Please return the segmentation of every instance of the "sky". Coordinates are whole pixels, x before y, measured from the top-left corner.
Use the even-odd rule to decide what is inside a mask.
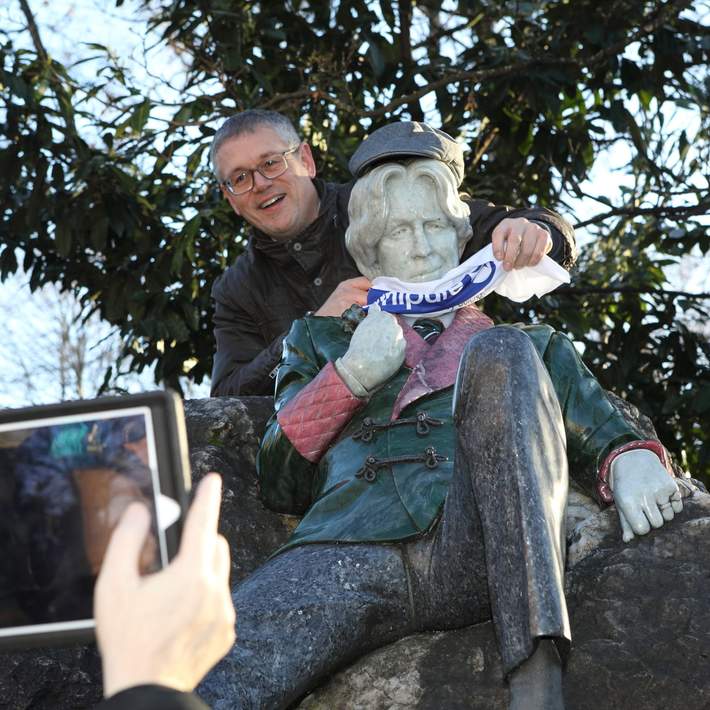
[[[92,62],[75,63],[93,53],[87,42],[98,43],[111,48],[123,64],[127,65],[136,76],[143,77],[151,91],[158,90],[164,79],[172,79],[179,86],[182,66],[179,58],[167,48],[153,49],[150,55],[150,75],[140,61],[144,54],[144,48],[154,41],[148,33],[137,0],[126,0],[118,9],[112,0],[28,0],[37,21],[43,41],[49,53],[62,63],[72,68],[72,74],[89,78],[95,69]],[[6,339],[0,346],[0,407],[55,401],[61,398],[61,390],[51,377],[39,382],[30,394],[22,383],[23,373],[18,361],[18,350],[24,353],[28,363],[33,357],[28,343],[48,342],[47,311],[43,294],[29,294],[24,277],[18,276],[0,284],[0,317],[5,317]],[[589,180],[582,187],[595,194],[602,184],[606,195],[614,195],[628,178],[621,171],[628,161],[628,153],[617,149],[597,160]],[[671,270],[677,288],[692,292],[710,292],[710,260],[698,254],[690,254]],[[10,29],[22,29],[25,25],[18,0],[4,0],[0,5],[0,25]],[[599,212],[599,206],[591,201],[574,201],[574,214],[562,214],[572,222],[589,218]],[[111,332],[103,323],[91,325],[91,334],[95,343],[94,356],[111,339]],[[155,388],[149,373],[142,377],[124,378],[121,383],[132,392]],[[188,391],[187,396],[209,396],[209,385],[205,383]],[[690,111],[674,119],[692,123],[695,118]],[[589,239],[584,230],[578,230],[578,240],[582,245]]]

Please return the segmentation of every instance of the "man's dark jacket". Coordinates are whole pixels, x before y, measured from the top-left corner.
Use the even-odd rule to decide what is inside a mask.
[[[274,382],[270,375],[278,365],[282,352],[282,341],[294,320],[320,308],[341,281],[361,275],[345,246],[345,232],[349,224],[348,203],[353,183],[335,184],[316,179],[314,183],[321,200],[320,215],[301,235],[287,242],[277,242],[254,229],[245,251],[217,281],[211,291],[216,305],[214,317],[216,348],[212,377],[212,395],[273,395]],[[466,199],[471,211],[470,219],[473,232],[462,257],[462,261],[491,242],[492,231],[502,219],[522,217],[546,225],[552,234],[553,248],[549,255],[568,270],[577,258],[573,229],[555,213],[541,208],[519,209],[493,205],[484,200]]]

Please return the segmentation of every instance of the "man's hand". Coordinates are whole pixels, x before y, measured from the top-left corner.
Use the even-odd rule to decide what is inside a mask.
[[[675,514],[682,511],[683,505],[677,483],[664,467],[657,456],[651,451],[639,449],[621,454],[612,462],[609,480],[620,519],[624,542],[630,541],[634,536],[648,533],[652,527],[659,528],[667,521],[672,520]]]
[[[404,361],[406,344],[401,327],[393,315],[383,311],[376,306],[371,306],[367,315],[356,328],[347,351],[336,363],[336,367],[350,387],[349,379],[353,378],[368,392],[387,380],[398,371]],[[359,396],[363,396],[363,392],[352,391]]]
[[[524,218],[505,218],[497,225],[492,234],[492,244],[494,256],[503,263],[504,271],[537,265],[543,256],[552,249],[552,239],[549,232],[543,227]]]
[[[325,302],[314,314],[317,316],[331,316],[338,317],[353,304],[357,304],[361,306],[366,305],[366,299],[371,283],[368,278],[363,276],[343,281],[338,285]]]
[[[123,689],[142,684],[157,684],[183,691],[191,691],[217,661],[230,649],[235,639],[235,614],[229,585],[230,555],[227,542],[217,531],[221,494],[221,479],[215,474],[210,474],[201,482],[185,522],[179,553],[167,568],[155,574],[141,577],[139,573],[140,553],[150,526],[150,515],[145,505],[133,503],[127,508],[111,538],[95,590],[94,607],[98,643],[103,662],[104,694],[107,698]]]

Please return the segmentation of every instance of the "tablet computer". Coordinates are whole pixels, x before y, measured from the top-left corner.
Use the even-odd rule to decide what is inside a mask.
[[[152,525],[139,559],[143,574],[165,567],[177,551],[190,482],[187,442],[181,400],[175,392],[163,391],[0,411],[0,649],[93,640],[93,589],[111,533],[127,504],[139,500],[151,510]]]

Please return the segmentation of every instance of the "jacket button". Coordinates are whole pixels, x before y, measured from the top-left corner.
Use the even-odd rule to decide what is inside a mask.
[[[323,282],[321,278],[320,277],[316,277],[313,282],[315,286],[321,286]]]
[[[295,242],[293,245],[293,247],[294,251],[299,252],[302,250],[302,244],[299,242]]]

